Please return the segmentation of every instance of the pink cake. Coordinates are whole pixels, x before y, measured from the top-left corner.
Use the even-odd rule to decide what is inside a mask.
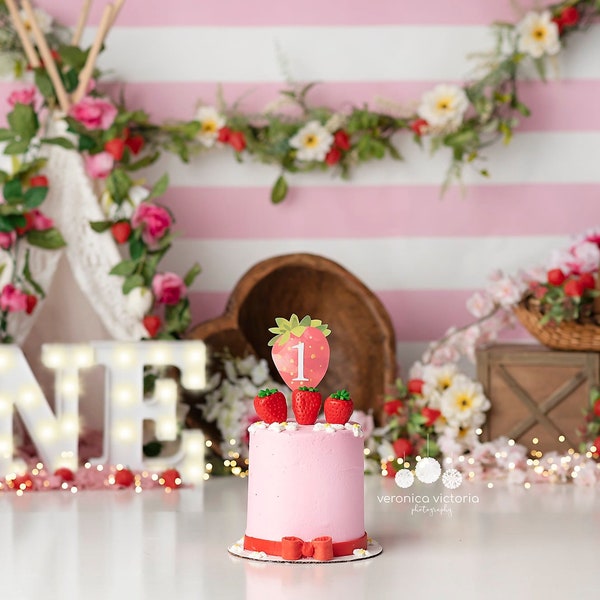
[[[267,424],[261,421],[250,426],[248,507],[244,549],[295,560],[302,555],[325,561],[334,556],[352,555],[354,550],[368,548],[364,524],[364,464],[362,431],[357,424],[334,425],[319,423],[312,425],[299,425],[295,422]],[[325,549],[318,547],[324,538]]]

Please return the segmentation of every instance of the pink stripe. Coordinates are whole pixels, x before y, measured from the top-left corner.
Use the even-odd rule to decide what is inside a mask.
[[[522,82],[521,87],[521,99],[532,111],[531,117],[522,119],[517,131],[583,131],[600,130],[600,113],[597,109],[596,100],[600,95],[600,81],[567,80],[545,84],[540,82]],[[105,85],[104,89],[116,98],[122,87],[128,106],[145,110],[156,120],[173,119],[184,120],[193,118],[195,107],[199,101],[209,104],[216,102],[218,83],[182,82],[165,84],[157,82],[120,85],[115,84]],[[438,82],[339,82],[316,85],[309,95],[309,101],[315,105],[326,105],[338,110],[368,104],[374,110],[390,110],[377,100],[385,99],[402,106],[412,105],[422,94]],[[283,88],[280,83],[230,83],[222,86],[224,98],[230,106],[242,98],[241,109],[247,112],[261,112],[266,106],[275,101]],[[0,82],[0,98],[5,98],[18,84]],[[0,114],[4,115],[9,107],[5,102],[0,102]],[[576,106],[578,110],[565,110],[565,106]]]
[[[377,293],[391,317],[398,341],[405,342],[421,342],[439,339],[452,326],[459,327],[474,321],[464,306],[473,291],[467,290],[403,290],[401,291],[386,291]],[[221,292],[210,293],[204,292],[195,292],[190,295],[192,316],[192,323],[197,324],[215,318],[223,314],[229,293]],[[513,330],[508,330],[503,338],[527,340],[532,339],[520,326]]]
[[[292,188],[286,201],[274,208],[269,199],[270,190],[262,187],[170,188],[163,200],[174,212],[178,229],[184,237],[200,239],[224,239],[331,238],[363,238],[420,236],[564,235],[584,231],[598,221],[598,186],[594,184],[541,184],[537,185],[507,185],[469,186],[463,198],[458,188],[453,188],[440,200],[440,186],[363,186]],[[235,218],[241,211],[244,218]]]
[[[294,7],[280,0],[259,0],[234,2],[186,0],[178,0],[169,4],[161,0],[139,0],[126,2],[117,22],[119,26],[265,26],[288,25],[292,26],[315,25],[359,25],[421,24],[466,25],[487,24],[495,20],[518,21],[518,16],[511,8],[509,0],[487,0],[483,2],[476,0],[429,0],[425,2],[395,2],[391,0],[372,0],[368,3],[361,0],[351,0],[343,3],[318,0],[305,0]],[[71,25],[76,23],[81,4],[81,0],[39,0],[35,3],[46,10],[61,22]],[[98,24],[105,3],[95,3],[91,12],[90,24]],[[520,4],[529,6],[534,3],[529,0]]]

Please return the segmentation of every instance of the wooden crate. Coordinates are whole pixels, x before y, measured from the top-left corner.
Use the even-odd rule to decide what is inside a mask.
[[[524,344],[495,344],[477,352],[477,376],[493,406],[488,413],[483,439],[494,439],[499,436],[508,436],[531,450],[546,452],[554,450],[564,454],[571,448],[577,448],[582,440],[576,432],[584,423],[583,409],[587,406],[591,389],[599,385],[600,371],[600,352],[576,352],[551,350],[543,346]]]

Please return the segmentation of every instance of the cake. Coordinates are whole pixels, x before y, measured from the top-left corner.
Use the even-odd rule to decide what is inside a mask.
[[[362,433],[358,424],[334,425],[319,423],[312,425],[299,425],[294,422],[268,424],[261,422],[250,426],[248,498],[246,533],[244,539],[244,549],[293,560],[305,556],[314,556],[318,560],[328,560],[335,556],[353,555],[355,550],[368,548],[364,522],[364,462]]]
[[[328,327],[319,320],[293,315],[290,319],[276,318],[277,327],[269,329],[275,336],[271,341],[274,362],[283,379],[292,391],[292,407],[296,420],[287,420],[288,409],[286,399],[281,391],[273,389],[261,390],[253,401],[259,420],[249,427],[249,467],[247,516],[245,537],[234,547],[248,557],[295,561],[300,560],[325,561],[348,557],[366,557],[368,544],[364,520],[364,450],[363,435],[360,425],[349,420],[353,410],[350,394],[345,390],[340,390],[327,397],[324,406],[325,419],[319,419],[322,403],[321,395],[316,387],[326,372],[329,360]]]

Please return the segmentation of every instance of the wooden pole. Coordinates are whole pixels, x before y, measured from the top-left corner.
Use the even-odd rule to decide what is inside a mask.
[[[43,33],[39,27],[29,0],[22,0],[22,5],[31,23],[32,32],[36,41],[39,50],[46,69],[54,87],[60,107],[64,112],[68,112],[70,105],[69,99],[65,89],[51,52]]]
[[[71,45],[78,46],[80,42],[89,14],[90,8],[91,8],[92,0],[84,0],[83,6],[79,16],[78,22],[71,41]]]
[[[86,62],[82,70],[79,75],[79,84],[72,96],[73,103],[79,102],[85,94],[89,82],[93,74],[96,60],[102,46],[104,40],[113,21],[114,6],[110,4],[105,7],[99,27],[97,31],[96,36],[88,54]]]
[[[23,46],[26,57],[32,68],[36,68],[40,66],[39,58],[30,39],[27,31],[21,19],[21,16],[14,0],[6,0],[6,4],[16,30],[18,36]]]

